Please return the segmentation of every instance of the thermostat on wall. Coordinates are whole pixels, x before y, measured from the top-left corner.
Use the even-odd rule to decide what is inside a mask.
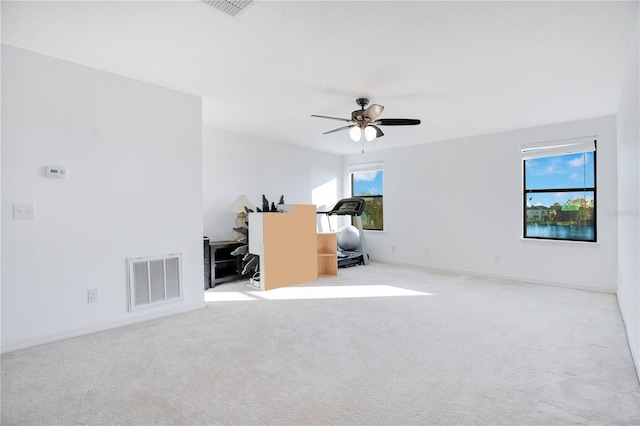
[[[67,174],[67,170],[66,167],[58,166],[47,166],[46,169],[46,176],[52,178],[66,178]]]

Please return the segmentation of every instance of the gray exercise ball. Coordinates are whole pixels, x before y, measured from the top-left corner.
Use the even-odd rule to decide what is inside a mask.
[[[348,251],[352,251],[357,250],[360,246],[360,239],[359,232],[357,228],[351,225],[347,225],[342,227],[338,230],[337,239],[337,243],[339,247],[343,250]]]

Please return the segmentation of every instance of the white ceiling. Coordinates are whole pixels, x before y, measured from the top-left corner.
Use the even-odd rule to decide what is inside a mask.
[[[200,1],[2,1],[2,42],[203,97],[203,124],[221,129],[339,154],[360,153],[360,145],[351,141],[346,131],[322,136],[322,132],[343,126],[342,122],[309,117],[316,114],[348,118],[357,107],[354,99],[364,96],[385,107],[382,118],[421,118],[421,126],[383,127],[384,137],[365,144],[368,150],[462,137],[598,116],[615,114],[638,2],[573,2],[289,1],[259,1],[237,17],[230,17]]]

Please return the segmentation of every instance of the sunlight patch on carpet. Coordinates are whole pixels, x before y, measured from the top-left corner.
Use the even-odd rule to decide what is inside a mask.
[[[357,285],[355,286],[334,286],[294,287],[285,287],[267,291],[257,291],[253,290],[230,292],[205,292],[205,302],[231,301],[266,300],[289,300],[312,299],[355,298],[386,297],[411,296],[429,296],[434,294],[385,285]]]

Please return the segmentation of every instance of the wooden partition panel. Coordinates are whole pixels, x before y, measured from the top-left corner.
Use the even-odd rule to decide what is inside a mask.
[[[265,290],[316,280],[318,275],[316,221],[316,207],[312,205],[288,205],[284,207],[290,211],[283,213],[251,213],[249,221],[250,231],[250,252],[260,255],[261,277],[260,287]]]

